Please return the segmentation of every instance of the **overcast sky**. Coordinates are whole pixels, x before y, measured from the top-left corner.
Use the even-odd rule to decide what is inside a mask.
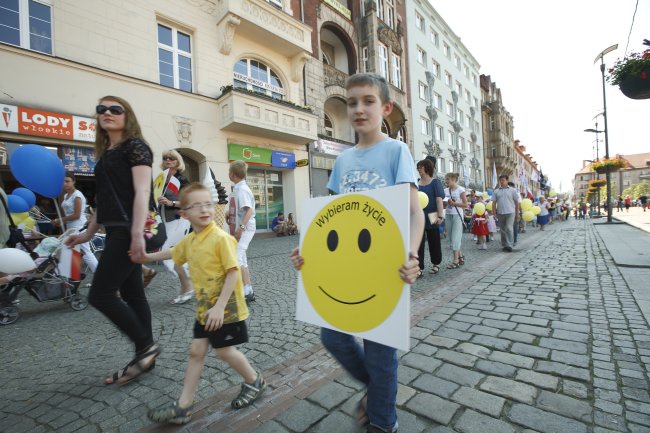
[[[607,68],[624,55],[629,32],[632,27],[628,51],[643,51],[642,40],[650,38],[650,0],[639,0],[634,25],[632,20],[637,0],[549,0],[545,1],[507,0],[428,0],[479,62],[481,74],[489,75],[501,90],[504,106],[514,118],[514,135],[527,149],[558,191],[561,183],[563,192],[572,189],[572,177],[582,166],[582,160],[595,158],[595,134],[582,131],[587,128],[594,128],[594,116],[603,110],[600,66],[592,64],[598,54],[611,45],[618,44],[620,48],[604,56]],[[633,100],[624,96],[619,89],[606,83],[610,155],[650,152],[650,100]],[[600,134],[600,156],[604,156],[604,134]],[[598,129],[603,129],[603,118],[598,116]]]

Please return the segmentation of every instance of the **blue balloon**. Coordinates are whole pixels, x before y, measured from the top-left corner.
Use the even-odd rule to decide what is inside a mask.
[[[12,154],[9,160],[9,164],[11,172],[19,182],[27,188],[37,193],[49,198],[56,198],[61,194],[63,187],[65,172],[64,166],[56,154],[41,145],[27,144],[16,149]]]
[[[20,213],[27,212],[31,208],[23,198],[19,196],[11,195],[7,195],[7,204],[8,208],[11,213]]]
[[[34,193],[30,190],[26,188],[17,188],[13,190],[12,195],[21,197],[22,198],[26,201],[27,205],[31,208],[32,207],[36,204],[36,197]]]

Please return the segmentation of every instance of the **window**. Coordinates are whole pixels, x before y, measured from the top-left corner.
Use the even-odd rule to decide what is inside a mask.
[[[391,81],[394,86],[401,89],[401,61],[400,56],[394,53],[391,53],[392,68]]]
[[[425,117],[421,117],[421,131],[423,135],[430,135],[430,124],[429,120],[424,118]]]
[[[459,109],[458,112],[458,119],[461,124],[461,126],[464,120],[464,113],[463,111]]]
[[[440,78],[440,64],[438,63],[432,58],[432,73],[433,73],[435,77]]]
[[[478,82],[476,74],[472,73],[472,81],[475,86],[479,85],[478,84]]]
[[[444,131],[442,127],[438,125],[435,126],[436,139],[441,142],[445,141],[444,140]]]
[[[453,86],[452,85],[452,78],[451,74],[446,71],[445,72],[445,84],[449,87]]]
[[[439,94],[434,92],[433,97],[434,107],[438,109],[438,110],[442,110],[442,96]]]
[[[419,97],[424,100],[427,101],[429,100],[429,90],[427,85],[419,81],[418,85],[418,89]]]
[[[235,64],[233,72],[234,82],[234,87],[250,90],[268,95],[275,99],[283,99],[286,92],[284,91],[283,86],[277,74],[273,70],[263,63],[259,61],[251,59],[241,59]]]
[[[479,102],[477,98],[477,97],[472,98],[474,99],[474,106],[478,111],[479,107]]]
[[[446,174],[447,171],[446,162],[444,158],[439,158],[438,162],[439,162],[440,171],[442,174]]]
[[[464,73],[465,77],[469,79],[470,78],[470,74],[468,65],[466,64],[463,65]]]
[[[282,0],[267,0],[267,2],[281,9],[282,9],[283,5],[282,4]]]
[[[459,146],[461,150],[461,151],[465,152],[466,150],[466,142],[465,138],[461,137],[459,137]]]
[[[325,135],[329,137],[333,137],[334,135],[334,129],[333,124],[330,118],[327,114],[324,114],[324,125]]]
[[[383,20],[384,19],[383,2],[382,0],[374,0],[378,16],[378,18]]]
[[[461,86],[460,82],[456,81],[456,90],[459,97],[462,97],[463,91],[462,84]]]
[[[189,35],[169,26],[158,24],[158,51],[159,73],[160,84],[164,86],[192,92],[192,66],[191,39]]]
[[[430,28],[430,38],[432,43],[437,47],[439,47],[439,34],[432,28]]]
[[[472,101],[470,92],[467,90],[465,90],[465,98],[467,103],[470,104],[471,104],[471,100]]]
[[[490,131],[494,131],[496,127],[495,117],[492,114],[489,119],[489,129]]]
[[[424,31],[425,25],[425,21],[423,17],[417,12],[415,12],[415,20],[416,28],[417,28],[422,31]]]
[[[444,55],[448,58],[451,58],[451,54],[450,47],[446,42],[443,42],[443,51]]]
[[[0,42],[18,46],[47,54],[52,54],[52,22],[50,0],[39,1],[29,0],[4,0],[0,2]]]
[[[456,145],[455,140],[455,135],[453,131],[449,130],[447,132],[448,140],[449,144],[453,146]]]
[[[421,65],[426,66],[426,53],[422,48],[418,47],[417,48],[417,60]]]
[[[388,50],[386,46],[382,44],[378,44],[379,50],[379,69],[380,75],[387,79],[388,79]]]
[[[449,101],[447,101],[446,104],[446,112],[448,116],[453,117],[454,117],[454,109],[453,104]]]
[[[369,72],[369,54],[368,47],[363,47],[362,50],[362,70],[364,73]]]
[[[390,136],[390,130],[387,122],[386,119],[383,119],[382,122],[381,131],[382,133],[387,135]]]
[[[394,4],[394,0],[383,0],[384,2],[385,10],[383,19],[390,28],[393,29],[395,28],[395,19]]]
[[[471,127],[472,125],[471,119],[470,115],[466,115],[466,125],[467,127]]]
[[[456,54],[454,54],[454,63],[456,67],[460,70],[461,68],[461,61],[460,57]]]

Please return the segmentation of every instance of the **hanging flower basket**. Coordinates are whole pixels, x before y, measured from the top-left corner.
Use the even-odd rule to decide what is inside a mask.
[[[594,193],[598,192],[599,188],[595,187],[591,187],[587,190],[589,191],[587,192]]]
[[[620,81],[619,87],[622,93],[629,98],[634,99],[646,99],[650,98],[650,67],[647,67],[637,75],[627,75]]]
[[[617,158],[613,159],[605,159],[596,163],[592,164],[591,169],[600,174],[606,173],[607,171],[611,172],[616,171],[627,166],[627,164],[625,160],[621,158]]]
[[[604,179],[597,179],[589,181],[589,185],[590,187],[594,187],[598,189],[606,185],[606,180]]]

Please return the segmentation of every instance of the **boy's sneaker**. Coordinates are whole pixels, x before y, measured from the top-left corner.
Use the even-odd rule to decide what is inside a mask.
[[[250,384],[243,382],[240,393],[231,403],[232,409],[240,409],[249,406],[261,396],[267,387],[266,383],[259,372],[257,372],[257,377],[254,383]]]
[[[245,295],[245,300],[247,304],[251,304],[250,303],[255,301],[255,296],[254,292],[251,291],[249,294]]]
[[[181,294],[176,297],[169,303],[173,304],[183,304],[191,300],[194,294],[194,291],[191,291],[184,294]]]
[[[163,423],[184,424],[188,423],[191,419],[192,414],[191,407],[182,409],[178,406],[178,402],[174,402],[156,409],[150,410],[148,413],[148,418],[154,422]]]

